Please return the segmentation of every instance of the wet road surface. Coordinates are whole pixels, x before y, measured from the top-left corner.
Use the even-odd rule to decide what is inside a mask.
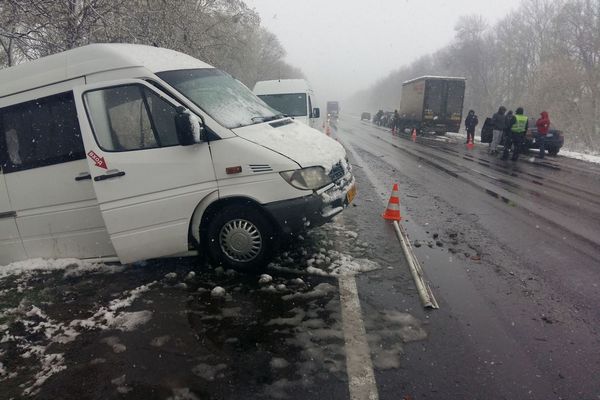
[[[356,171],[365,171],[381,193],[398,180],[405,225],[442,309],[430,313],[428,340],[407,348],[404,374],[407,391],[416,398],[597,398],[600,394],[600,384],[596,378],[600,372],[599,313],[596,306],[600,300],[600,263],[599,226],[600,208],[595,205],[600,199],[600,170],[598,166],[561,157],[550,158],[542,162],[525,157],[515,163],[488,156],[483,145],[469,151],[460,139],[421,137],[413,142],[408,135],[394,136],[390,132],[348,117],[339,123],[338,137],[355,156]]]
[[[266,275],[241,273],[216,267],[199,258],[157,260],[129,266],[47,262],[46,271],[0,271],[0,398],[77,399],[246,399],[250,398],[313,399],[379,398],[384,399],[600,399],[599,289],[599,235],[600,167],[559,157],[533,163],[524,157],[517,164],[492,158],[479,146],[469,152],[457,139],[420,138],[414,142],[346,116],[332,134],[346,146],[359,187],[358,198],[334,222],[300,236],[263,271]],[[399,182],[403,222],[441,309],[423,310],[392,226],[381,218],[394,182]]]

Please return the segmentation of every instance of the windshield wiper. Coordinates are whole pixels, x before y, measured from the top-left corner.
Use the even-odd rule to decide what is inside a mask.
[[[282,118],[287,117],[287,115],[281,114],[275,114],[277,115],[269,116],[256,116],[251,118],[251,120],[255,123],[260,123],[267,122]]]

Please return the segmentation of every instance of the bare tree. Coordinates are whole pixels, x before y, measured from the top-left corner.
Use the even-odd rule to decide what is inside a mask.
[[[470,15],[460,18],[456,26],[454,42],[430,56],[431,63],[424,63],[427,57],[419,59],[409,66],[401,68],[354,97],[354,103],[374,110],[378,108],[393,108],[398,101],[394,94],[400,92],[401,80],[433,73],[465,76],[467,80],[465,106],[478,110],[480,114],[491,114],[500,104],[512,108],[523,106],[528,114],[534,118],[541,110],[549,111],[554,126],[566,131],[566,148],[600,152],[600,0],[523,0],[519,8],[491,27],[480,16]]]

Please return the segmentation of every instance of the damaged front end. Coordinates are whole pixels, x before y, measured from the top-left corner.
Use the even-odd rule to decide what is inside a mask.
[[[344,159],[333,165],[331,169],[325,173],[329,183],[319,189],[313,191],[310,195],[294,199],[276,202],[265,205],[265,208],[280,228],[281,233],[292,234],[313,227],[319,226],[329,221],[351,203],[356,194],[356,186],[351,167],[348,161]],[[281,175],[293,186],[308,184],[298,176],[293,174]]]

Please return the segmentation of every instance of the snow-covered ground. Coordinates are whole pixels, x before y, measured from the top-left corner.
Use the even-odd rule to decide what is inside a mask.
[[[559,155],[564,157],[576,159],[589,162],[600,164],[600,154],[589,154],[578,152],[571,151],[564,149],[566,148],[561,148]],[[460,133],[447,132],[445,136],[459,139],[466,140],[466,133],[458,132]],[[480,140],[476,135],[475,140],[476,143],[480,143]]]
[[[35,258],[16,262],[5,265],[0,265],[0,279],[8,276],[15,275],[38,273],[65,270],[65,276],[74,276],[90,272],[117,272],[122,270],[124,266],[116,265],[109,265],[101,263],[90,262],[83,260],[72,258],[56,259]]]
[[[600,155],[587,154],[578,152],[568,151],[570,150],[561,149],[559,155],[566,157],[585,161],[600,164]]]

